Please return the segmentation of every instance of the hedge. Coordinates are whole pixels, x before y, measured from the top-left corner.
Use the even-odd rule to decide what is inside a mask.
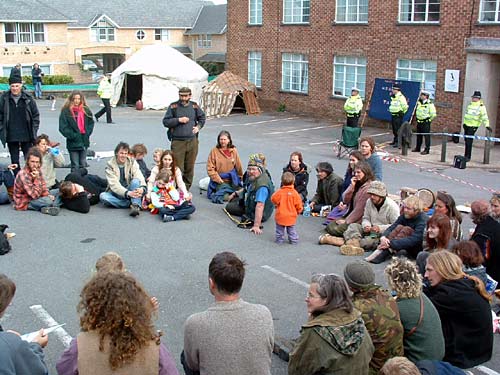
[[[72,77],[68,75],[45,75],[42,79],[43,84],[48,85],[71,84],[75,82],[74,81]],[[30,76],[23,76],[23,81],[27,84],[32,85],[32,77]],[[8,83],[9,79],[9,77],[0,77],[0,83]]]

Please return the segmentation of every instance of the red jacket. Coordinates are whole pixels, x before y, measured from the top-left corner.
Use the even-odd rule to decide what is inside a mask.
[[[282,187],[271,196],[271,202],[276,206],[275,219],[276,223],[283,226],[290,226],[295,225],[297,217],[303,210],[303,203],[301,197],[295,189],[293,185],[288,185]]]

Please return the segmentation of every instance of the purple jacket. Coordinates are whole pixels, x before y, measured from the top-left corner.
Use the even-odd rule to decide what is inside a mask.
[[[71,342],[70,347],[65,350],[59,359],[56,364],[56,368],[59,375],[78,375],[78,347],[76,337]],[[161,342],[159,352],[159,375],[179,375],[173,359],[171,355],[166,348]]]

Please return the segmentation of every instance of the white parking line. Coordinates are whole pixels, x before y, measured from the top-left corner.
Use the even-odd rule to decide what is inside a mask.
[[[328,125],[326,126],[322,126],[307,128],[296,129],[284,131],[277,131],[273,132],[263,133],[263,135],[273,135],[290,133],[303,132],[307,131],[320,129],[327,128],[332,128],[336,126]]]
[[[487,367],[483,366],[476,366],[474,368],[486,374],[491,375],[500,375],[499,373]]]
[[[275,122],[283,121],[287,121],[296,119],[299,117],[288,117],[290,118],[279,119],[265,120],[253,122],[244,123],[230,124],[225,124],[221,126],[224,127],[228,127],[241,126],[246,125],[244,126],[253,125],[257,125]]]
[[[326,142],[317,142],[309,143],[310,146],[315,145],[330,144],[337,143],[337,141],[330,141]]]
[[[272,267],[267,265],[264,265],[260,267],[266,269],[269,271],[286,279],[294,283],[302,286],[307,289],[309,288],[309,284],[302,281],[292,276],[287,274]]]
[[[59,325],[59,323],[53,319],[53,317],[40,305],[33,305],[29,307],[33,312],[47,327],[51,327]],[[66,348],[69,347],[72,338],[67,332],[64,328],[60,327],[56,329],[53,332],[63,344]]]

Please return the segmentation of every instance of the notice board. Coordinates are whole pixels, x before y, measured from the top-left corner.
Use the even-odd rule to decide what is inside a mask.
[[[371,96],[369,112],[368,113],[369,117],[381,120],[391,121],[391,115],[389,111],[390,99],[391,92],[393,84],[397,84],[401,87],[401,91],[408,101],[409,108],[404,117],[404,121],[410,121],[413,112],[420,94],[421,83],[419,82],[400,80],[376,78]]]

